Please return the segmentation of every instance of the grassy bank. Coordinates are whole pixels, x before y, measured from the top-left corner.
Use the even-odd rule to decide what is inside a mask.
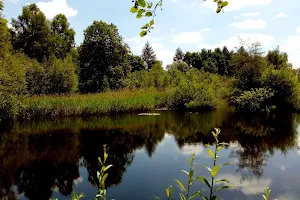
[[[107,92],[96,94],[85,94],[87,95],[78,94],[67,96],[35,96],[26,98],[23,102],[23,105],[20,109],[19,113],[19,117],[24,118],[40,117],[41,116],[49,117],[70,116],[98,115],[102,114],[126,112],[139,111],[144,111],[153,110],[157,108],[163,107],[166,93],[153,90],[143,91],[145,90],[135,91],[131,91],[126,90],[122,91]]]

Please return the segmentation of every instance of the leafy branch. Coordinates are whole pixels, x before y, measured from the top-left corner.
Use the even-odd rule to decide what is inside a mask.
[[[157,9],[160,8],[162,11],[163,1],[164,0],[158,0],[158,2],[156,3],[154,3],[151,1],[148,2],[144,0],[135,0],[131,1],[134,3],[133,7],[131,7],[130,12],[136,14],[136,18],[139,19],[143,17],[152,17],[152,19],[147,23],[143,26],[141,27],[142,31],[140,32],[140,36],[143,37],[149,33],[150,33],[151,30],[154,29],[154,22],[155,24],[154,17],[155,19]],[[217,5],[217,7],[216,12],[219,13],[223,10],[223,8],[227,6],[228,4],[228,2],[223,0],[213,0]],[[203,0],[205,1],[207,0]]]

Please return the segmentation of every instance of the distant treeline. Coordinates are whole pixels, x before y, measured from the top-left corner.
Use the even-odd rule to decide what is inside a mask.
[[[164,101],[166,107],[174,109],[183,108],[197,108],[214,109],[224,103],[233,105],[240,111],[269,112],[275,109],[294,110],[300,110],[300,89],[298,73],[288,61],[288,55],[277,48],[266,54],[262,53],[259,43],[243,45],[234,51],[230,51],[226,46],[212,50],[203,49],[199,52],[183,52],[179,47],[175,52],[173,64],[167,66],[166,71],[162,66],[162,62],[158,61],[151,45],[147,42],[140,55],[134,55],[118,31],[117,27],[113,24],[108,24],[102,21],[94,21],[84,32],[84,40],[79,46],[75,46],[75,32],[71,27],[65,15],[59,13],[51,21],[47,20],[43,12],[34,4],[23,7],[22,12],[16,19],[12,19],[12,27],[8,29],[7,22],[2,13],[4,3],[0,1],[0,102],[1,118],[9,118],[16,117],[22,108],[27,106],[24,99],[34,95],[69,95],[73,93],[96,93],[114,90],[127,89],[133,90],[153,88],[166,93]]]

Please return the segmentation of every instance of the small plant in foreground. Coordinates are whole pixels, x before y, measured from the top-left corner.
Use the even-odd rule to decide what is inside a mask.
[[[195,154],[193,154],[191,158],[188,158],[188,164],[190,168],[189,172],[182,170],[182,172],[186,173],[188,176],[188,184],[187,189],[180,180],[176,179],[175,180],[182,190],[183,190],[184,194],[180,193],[179,194],[181,200],[188,200],[192,199],[196,197],[200,197],[205,200],[217,200],[217,196],[213,195],[218,191],[219,191],[223,189],[229,189],[234,187],[229,185],[224,185],[217,188],[215,188],[215,185],[219,183],[229,183],[229,181],[225,179],[223,179],[215,180],[220,168],[226,165],[233,164],[232,162],[224,163],[226,164],[217,165],[217,159],[219,158],[218,153],[224,146],[228,146],[230,144],[224,143],[220,143],[218,139],[218,137],[220,133],[220,129],[215,129],[215,132],[212,132],[213,137],[214,135],[215,141],[215,148],[209,145],[205,146],[210,147],[207,152],[213,160],[213,168],[211,168],[207,166],[201,166],[205,168],[210,172],[211,176],[211,183],[205,178],[201,176],[194,178],[194,174],[195,166],[194,162],[195,158]],[[209,196],[205,196],[202,194],[204,190],[199,190],[192,195],[190,196],[189,191],[190,193],[190,188],[194,182],[195,180],[199,180],[208,186],[209,190]],[[170,195],[173,194],[169,192],[171,187],[172,186],[169,186],[166,191],[168,199],[170,199]],[[161,198],[155,197],[156,199],[160,199]]]
[[[101,172],[97,172],[97,176],[100,186],[100,188],[98,190],[98,194],[97,194],[95,199],[100,199],[106,200],[107,194],[107,192],[105,184],[105,180],[107,179],[108,173],[106,173],[107,170],[113,166],[111,164],[106,166],[106,161],[108,157],[108,155],[106,145],[104,145],[104,155],[103,162],[99,156],[98,159],[102,167],[100,171]]]

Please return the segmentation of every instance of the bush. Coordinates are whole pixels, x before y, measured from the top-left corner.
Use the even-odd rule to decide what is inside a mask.
[[[0,119],[8,119],[16,117],[22,104],[22,99],[26,93],[26,89],[25,70],[22,62],[18,59],[19,55],[6,54],[3,58],[2,62],[0,62]]]
[[[43,64],[45,71],[45,89],[44,89],[46,94],[58,94],[71,93],[77,90],[78,82],[78,78],[75,72],[76,72],[76,67],[72,60],[73,59],[69,56],[64,59],[58,59],[54,56],[51,56],[47,62],[46,60]]]
[[[277,106],[279,109],[290,110],[300,110],[300,84],[297,77],[296,73],[291,69],[287,68],[282,68],[278,70],[277,70],[270,68],[266,70],[265,70],[261,78],[261,82],[263,87],[267,87],[273,90],[274,91],[274,95],[271,100],[273,104]]]
[[[231,79],[225,78],[218,75],[206,72],[193,68],[187,71],[186,75],[182,74],[176,70],[172,70],[172,73],[181,75],[179,76],[171,76],[171,82],[174,86],[174,82],[180,82],[168,93],[166,102],[168,107],[173,109],[180,108],[191,108],[210,109],[214,109],[221,105],[225,99],[226,99],[231,95],[230,91],[233,91],[232,83]],[[175,81],[172,79],[174,77]]]
[[[256,88],[249,91],[243,91],[241,95],[234,98],[233,101],[235,105],[237,110],[240,111],[260,112],[268,112],[273,109],[274,109],[274,106],[270,106],[270,100],[274,95],[275,94],[273,90],[269,88]]]

